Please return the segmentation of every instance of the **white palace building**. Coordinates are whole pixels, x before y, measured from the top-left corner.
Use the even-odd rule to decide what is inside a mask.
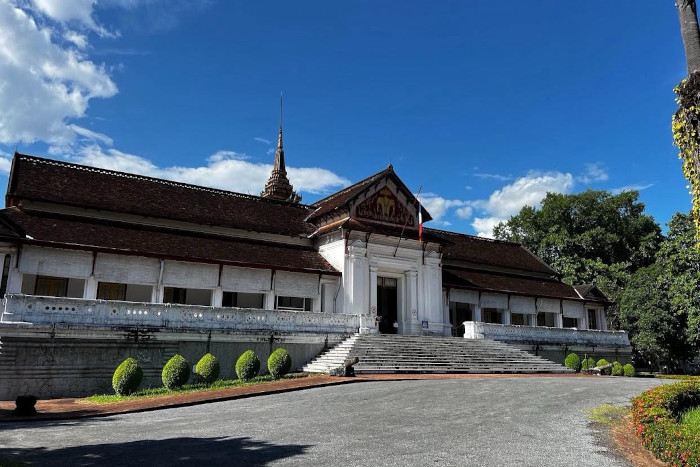
[[[557,273],[521,245],[435,229],[425,229],[419,242],[417,199],[390,167],[312,204],[301,204],[286,176],[281,127],[273,172],[259,197],[18,154],[14,154],[4,210],[0,211],[0,252],[4,258],[1,291],[5,298],[0,327],[0,400],[25,393],[47,396],[93,393],[109,385],[112,370],[127,356],[136,356],[145,366],[146,376],[157,380],[162,363],[178,351],[194,362],[209,349],[222,360],[224,377],[241,351],[252,348],[265,360],[271,348],[284,344],[299,366],[353,333],[390,333],[501,340],[561,361],[567,350],[629,357],[630,349],[626,333],[606,331],[605,307],[610,304],[595,286],[574,287],[560,282]],[[431,216],[423,209],[423,221]]]

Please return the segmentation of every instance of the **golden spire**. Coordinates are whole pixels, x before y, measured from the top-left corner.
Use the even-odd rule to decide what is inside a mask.
[[[294,191],[292,186],[287,177],[284,156],[283,141],[282,118],[282,93],[280,96],[280,122],[277,146],[275,153],[275,158],[273,168],[270,177],[267,182],[264,189],[261,194],[261,197],[269,198],[293,202],[297,203],[301,201],[301,196]]]

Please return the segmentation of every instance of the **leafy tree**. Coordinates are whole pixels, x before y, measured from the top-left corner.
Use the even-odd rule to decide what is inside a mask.
[[[669,228],[666,241],[661,245],[657,262],[663,267],[662,280],[667,289],[671,310],[676,314],[684,317],[687,321],[687,330],[688,344],[696,349],[700,348],[700,250],[694,247],[697,234],[692,216],[684,214],[676,213],[668,224]]]
[[[679,17],[682,37],[686,58],[688,77],[682,81],[674,90],[677,95],[676,100],[679,106],[673,117],[673,131],[674,143],[679,149],[679,157],[683,162],[682,166],[684,174],[690,183],[690,189],[693,200],[692,212],[696,228],[696,232],[700,235],[700,31],[698,25],[696,0],[677,0],[676,5]]]
[[[635,191],[628,191],[615,195],[605,191],[588,190],[577,194],[562,194],[548,193],[542,202],[540,210],[528,205],[506,222],[498,224],[494,229],[494,237],[501,239],[519,242],[536,254],[561,274],[564,282],[571,284],[595,283],[616,304],[609,310],[608,317],[611,329],[619,329],[618,306],[625,285],[631,273],[653,263],[662,238],[660,227],[651,216],[644,214],[645,205],[638,201],[639,193]]]
[[[676,213],[668,224],[669,229],[667,237],[660,247],[655,264],[637,271],[628,282],[620,303],[620,326],[629,331],[635,351],[654,368],[674,370],[696,355],[700,346],[700,251],[694,247],[696,231],[691,215]]]
[[[682,349],[685,338],[682,332],[683,327],[676,314],[671,311],[668,297],[665,292],[661,278],[663,271],[657,263],[649,267],[638,270],[629,280],[625,291],[622,295],[619,318],[621,327],[629,332],[631,342],[637,355],[647,364],[656,369],[669,369],[677,367],[683,357],[677,358]]]

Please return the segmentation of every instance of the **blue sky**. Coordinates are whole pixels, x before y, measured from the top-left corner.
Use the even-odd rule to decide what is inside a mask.
[[[5,183],[14,147],[21,152],[255,194],[260,193],[271,167],[279,117],[279,94],[284,93],[285,152],[291,181],[308,203],[393,164],[400,177],[416,192],[422,187],[424,203],[434,217],[430,226],[489,236],[493,224],[516,213],[525,204],[537,204],[547,191],[570,193],[592,188],[612,191],[636,187],[649,212],[663,225],[674,212],[690,210],[690,198],[671,137],[670,120],[675,107],[673,88],[686,72],[674,3],[655,0],[570,2],[547,0],[523,2],[457,1],[260,2],[159,0],[0,0],[0,183]]]

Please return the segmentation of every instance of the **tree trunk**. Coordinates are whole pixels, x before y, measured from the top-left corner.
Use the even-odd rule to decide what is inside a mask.
[[[681,33],[684,47],[687,65],[688,75],[700,70],[700,33],[697,16],[695,0],[676,0],[681,29]]]

